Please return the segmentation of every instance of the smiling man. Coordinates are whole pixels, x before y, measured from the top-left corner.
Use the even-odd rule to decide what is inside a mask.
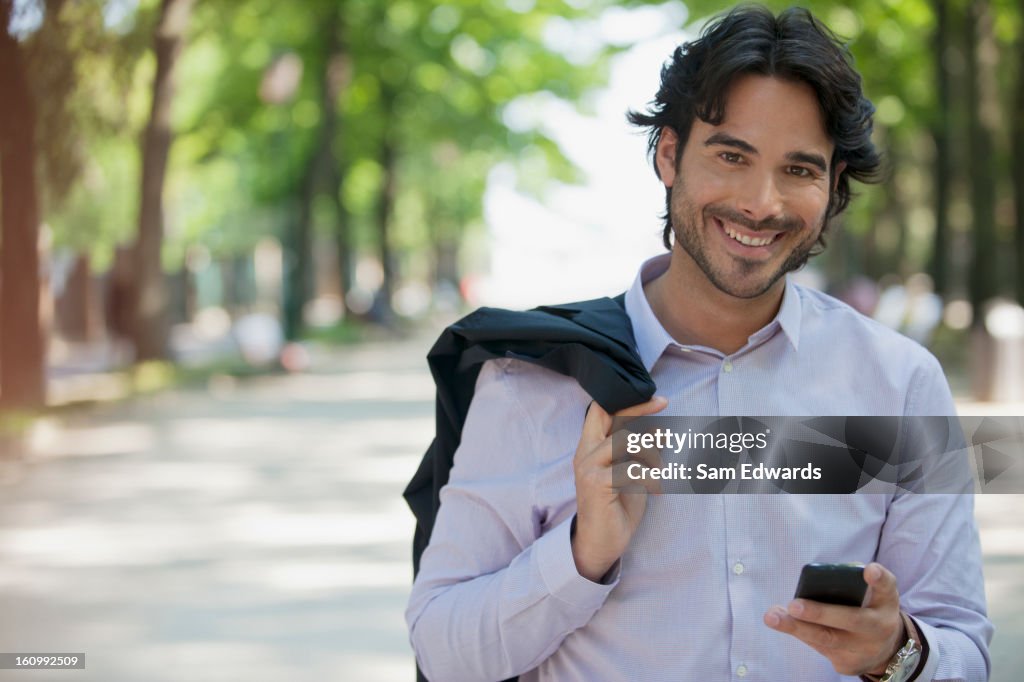
[[[612,418],[571,378],[512,357],[488,361],[480,372],[429,545],[423,555],[406,616],[418,662],[431,680],[701,680],[837,680],[847,676],[892,680],[985,680],[990,672],[987,648],[993,630],[987,618],[972,500],[968,495],[652,495],[620,492],[613,484]],[[617,415],[953,415],[955,409],[941,369],[929,352],[825,295],[799,287],[785,277],[823,247],[829,221],[847,206],[851,180],[872,180],[880,162],[870,139],[872,109],[844,47],[806,11],[742,7],[712,21],[698,40],[681,46],[663,68],[661,88],[647,113],[631,113],[632,122],[647,127],[656,172],[666,188],[665,254],[643,264],[623,303],[641,361],[660,394]],[[861,608],[790,599],[803,563],[862,562],[870,596]]]

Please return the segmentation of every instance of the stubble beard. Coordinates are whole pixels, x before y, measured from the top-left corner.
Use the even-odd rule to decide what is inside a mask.
[[[672,189],[671,210],[671,224],[676,243],[692,258],[710,282],[723,293],[742,299],[753,299],[765,294],[781,277],[804,266],[811,256],[819,235],[827,223],[827,215],[823,215],[820,221],[820,230],[810,232],[805,238],[792,249],[784,261],[771,274],[758,276],[769,264],[748,260],[727,255],[735,268],[733,272],[726,272],[711,261],[705,236],[708,231],[719,228],[712,226],[712,216],[717,215],[752,229],[764,229],[785,230],[786,234],[780,235],[779,239],[788,238],[788,233],[801,227],[803,223],[798,218],[782,216],[758,225],[739,215],[728,207],[713,204],[706,206],[700,213],[686,193],[681,176],[677,177]]]

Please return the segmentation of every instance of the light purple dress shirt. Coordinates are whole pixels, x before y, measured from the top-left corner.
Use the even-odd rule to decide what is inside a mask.
[[[987,621],[979,545],[971,495],[667,495],[650,497],[644,517],[609,584],[593,583],[576,573],[568,535],[576,507],[572,461],[590,398],[573,380],[516,359],[489,360],[482,369],[430,542],[423,556],[406,614],[418,662],[431,682],[499,680],[519,674],[521,680],[823,681],[849,679],[836,674],[828,660],[798,640],[764,626],[762,616],[773,605],[790,601],[803,563],[879,561],[897,575],[902,609],[913,616],[932,650],[919,680],[987,680],[992,625]],[[706,347],[678,345],[663,328],[649,306],[642,285],[666,270],[668,254],[646,261],[624,301],[643,361],[669,405],[660,415],[953,415],[956,411],[940,365],[925,349],[825,295],[788,282],[778,316],[731,356]]]

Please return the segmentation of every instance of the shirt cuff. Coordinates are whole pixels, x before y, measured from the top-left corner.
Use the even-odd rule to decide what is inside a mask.
[[[939,662],[939,654],[936,647],[929,645],[937,639],[936,628],[908,615],[921,637],[922,657],[922,662],[916,673],[911,679],[915,682],[927,682],[933,680],[938,670]]]
[[[619,580],[618,561],[600,583],[596,583],[580,575],[576,568],[571,549],[570,531],[574,515],[546,533],[534,543],[533,550],[541,577],[548,591],[553,597],[576,608],[595,610],[602,605]]]
[[[901,618],[905,618],[914,629],[913,633],[909,628],[905,627],[906,635],[914,638],[921,650],[920,658],[917,667],[907,682],[925,681],[933,679],[937,666],[937,655],[932,664],[929,664],[930,652],[929,642],[923,633],[919,623],[908,614],[901,611]],[[866,674],[858,676],[862,682],[879,682],[883,675],[872,675]],[[904,644],[900,644],[901,649]]]

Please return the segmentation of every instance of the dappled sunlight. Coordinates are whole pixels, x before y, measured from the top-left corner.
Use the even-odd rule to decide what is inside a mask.
[[[1004,557],[1011,556],[1024,558],[1024,529],[1019,527],[1005,528],[987,528],[983,527],[979,530],[983,554]]]
[[[403,372],[383,370],[376,371],[356,371],[339,375],[300,374],[287,382],[275,381],[255,382],[251,390],[246,392],[248,400],[265,398],[326,402],[342,400],[419,401],[424,401],[433,404],[435,389],[431,378],[421,370]]]
[[[310,669],[313,679],[390,679],[412,677],[413,666],[402,614],[412,579],[409,546],[415,523],[401,496],[433,434],[433,388],[420,356],[396,355],[393,349],[344,358],[332,374],[305,374],[210,382],[216,391],[173,390],[142,400],[40,420],[34,425],[27,459],[9,462],[16,475],[0,483],[0,599],[14,608],[0,610],[0,638],[42,650],[52,642],[71,642],[89,654],[90,680],[281,680]],[[131,651],[120,661],[109,656],[113,641]],[[147,658],[161,660],[159,670],[147,670]],[[394,370],[402,365],[422,367],[417,372]]]
[[[151,425],[135,422],[124,422],[78,428],[63,428],[51,419],[43,419],[35,423],[29,436],[28,446],[31,453],[39,457],[112,455],[145,452],[153,449],[155,441],[154,429]]]
[[[97,566],[104,567],[158,566],[180,560],[205,556],[220,545],[219,538],[205,533],[199,534],[194,523],[118,522],[105,521],[85,522],[70,521],[42,527],[0,531],[0,555],[5,563],[68,568]]]
[[[289,561],[260,562],[229,574],[232,584],[248,585],[288,592],[316,592],[368,588],[393,588],[404,591],[411,584],[412,576],[411,567],[389,562],[366,563],[362,562],[320,562],[295,560]],[[226,565],[223,569],[230,572],[232,565]]]
[[[402,523],[396,518],[402,509],[400,501],[396,500],[386,516],[378,513],[362,515],[347,513],[294,513],[263,505],[251,505],[235,513],[230,513],[215,527],[221,531],[224,541],[248,545],[275,547],[343,546],[348,545],[379,544],[404,541],[411,537],[413,526],[410,514],[408,522]]]
[[[990,494],[975,496],[975,515],[978,523],[982,549],[984,556],[1015,557],[1024,557],[1024,528],[1021,524],[1020,517],[1024,495],[1018,494]]]

